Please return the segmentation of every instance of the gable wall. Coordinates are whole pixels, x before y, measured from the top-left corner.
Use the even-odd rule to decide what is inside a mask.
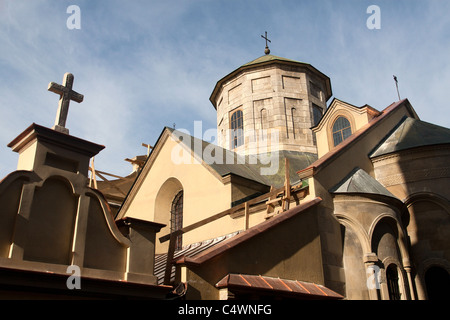
[[[125,212],[125,216],[161,223],[166,225],[157,236],[160,237],[170,233],[170,211],[173,198],[182,189],[184,193],[183,210],[183,228],[229,208],[231,204],[231,184],[223,184],[217,175],[192,157],[191,152],[183,148],[168,135],[164,140],[160,142],[161,145],[152,163],[148,163],[147,166],[151,165],[147,173],[144,169],[141,175],[142,185],[131,192],[136,192]],[[183,235],[183,245],[204,240],[235,231],[234,224],[230,218],[230,224],[210,224],[206,227],[198,229]],[[168,242],[161,244],[157,241],[157,253],[167,252]]]

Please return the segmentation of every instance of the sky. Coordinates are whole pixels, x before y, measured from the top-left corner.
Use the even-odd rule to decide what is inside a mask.
[[[154,144],[165,126],[193,131],[195,121],[202,121],[203,131],[216,127],[216,114],[209,98],[217,81],[245,63],[264,55],[265,41],[260,36],[268,32],[271,54],[308,63],[330,77],[334,97],[360,107],[366,103],[381,111],[398,98],[393,75],[397,76],[401,99],[408,98],[421,120],[450,128],[450,108],[446,100],[450,87],[450,1],[444,0],[168,0],[161,1],[145,0],[0,0],[0,179],[16,169],[18,156],[6,145],[33,123],[52,128],[55,120],[59,97],[46,89],[50,82],[61,83],[66,72],[74,74],[74,90],[84,95],[83,103],[71,102],[66,126],[72,135],[106,146],[95,158],[96,169],[124,176],[131,172],[131,165],[123,159],[146,153],[141,143]],[[378,11],[368,10],[371,5],[377,6]],[[79,11],[67,10],[76,5]]]

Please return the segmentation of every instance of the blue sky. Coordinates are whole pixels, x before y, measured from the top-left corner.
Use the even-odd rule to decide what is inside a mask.
[[[309,63],[330,77],[334,96],[357,106],[368,104],[380,111],[398,98],[392,75],[398,76],[401,97],[409,99],[421,119],[450,128],[450,110],[446,100],[450,85],[450,1],[440,0],[271,0],[172,0],[168,1],[118,0],[0,0],[0,177],[16,169],[17,157],[6,145],[33,122],[50,127],[54,124],[59,97],[46,90],[50,81],[61,83],[64,72],[72,72],[75,77],[74,89],[85,96],[83,104],[71,103],[67,125],[71,134],[107,146],[95,159],[97,169],[123,175],[129,174],[131,168],[125,158],[145,153],[142,142],[153,144],[165,125],[192,130],[194,121],[203,120],[203,130],[216,127],[215,111],[208,99],[217,80],[242,65],[264,54],[264,40],[259,36],[268,30],[272,54]],[[366,10],[371,5],[378,5],[381,13],[380,30],[368,30],[366,22],[371,15]],[[66,12],[69,5],[77,5],[80,9],[81,29],[68,29],[66,23],[71,14]]]

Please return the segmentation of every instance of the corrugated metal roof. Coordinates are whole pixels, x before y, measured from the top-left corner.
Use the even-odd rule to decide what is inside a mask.
[[[235,236],[242,231],[238,231],[229,234],[212,239],[207,240],[195,243],[185,246],[180,250],[175,252],[173,262],[184,257],[191,257],[220,243]],[[160,254],[155,256],[154,274],[158,279],[158,284],[163,284],[164,278],[167,259],[167,254]],[[175,281],[175,266],[172,266],[171,277],[171,281]]]
[[[292,297],[314,299],[342,299],[343,296],[324,286],[313,283],[303,281],[282,279],[265,276],[257,275],[229,274],[221,280],[216,285],[217,288],[238,288],[247,290],[254,290],[260,293],[265,293],[274,294],[281,293],[286,294]]]

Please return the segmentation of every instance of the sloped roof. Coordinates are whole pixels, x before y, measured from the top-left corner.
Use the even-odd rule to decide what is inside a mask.
[[[220,288],[241,289],[256,291],[260,293],[267,293],[272,295],[277,294],[281,294],[286,295],[292,298],[307,299],[341,299],[344,297],[324,286],[313,283],[303,281],[283,279],[264,276],[236,274],[231,273],[226,276],[217,283],[216,287]]]
[[[346,177],[330,190],[330,193],[352,193],[373,194],[382,195],[394,198],[396,198],[392,193],[387,190],[384,186],[372,177],[365,171],[357,166],[356,168],[349,173]]]
[[[446,144],[450,144],[450,129],[429,123],[417,119],[406,117],[400,121],[400,122],[393,132],[389,133],[382,142],[370,156],[371,157],[375,157],[398,151],[424,146]]]
[[[175,251],[174,256],[174,260],[180,259],[184,257],[191,257],[204,251],[222,242],[235,236],[241,232],[238,231],[222,236],[183,246],[181,250]],[[155,256],[154,275],[157,277],[159,285],[162,285],[164,281],[165,271],[168,253],[163,254],[158,254]],[[175,277],[176,269],[174,264],[171,269],[171,281],[175,281]]]
[[[248,66],[255,65],[261,63],[272,61],[276,61],[276,60],[280,61],[298,63],[304,63],[302,62],[301,62],[285,58],[268,54],[269,55],[264,55],[243,65],[244,66]]]
[[[296,171],[306,167],[317,160],[317,155],[311,153],[290,151],[281,150],[274,154],[266,154],[246,156],[242,156],[234,152],[176,130],[171,128],[167,128],[170,132],[175,133],[176,138],[182,138],[179,140],[207,165],[222,177],[232,174],[257,182],[264,185],[278,187],[284,185],[285,173],[285,164],[284,159],[288,158],[290,162],[290,178],[293,184],[297,180],[299,180]],[[278,167],[275,174],[269,175],[265,175],[261,173],[261,168],[268,168],[272,165],[265,163],[267,159],[274,161],[278,161]],[[210,155],[211,159],[204,159]]]
[[[268,230],[274,228],[281,223],[288,220],[297,215],[319,204],[322,200],[319,196],[309,201],[305,202],[286,211],[281,214],[277,215],[270,219],[256,225],[246,230],[241,232],[237,235],[203,251],[202,252],[191,257],[185,257],[177,261],[177,263],[184,263],[194,265],[199,265],[213,258],[218,256],[231,249]]]
[[[376,127],[379,123],[395,110],[402,106],[406,106],[411,112],[415,114],[415,112],[407,99],[404,99],[393,103],[387,107],[376,117],[372,119],[366,124],[337,146],[321,157],[307,168],[296,171],[300,178],[306,178],[312,176],[323,168],[325,167],[338,157],[344,152],[354,143],[364,136],[368,132],[372,129]]]

